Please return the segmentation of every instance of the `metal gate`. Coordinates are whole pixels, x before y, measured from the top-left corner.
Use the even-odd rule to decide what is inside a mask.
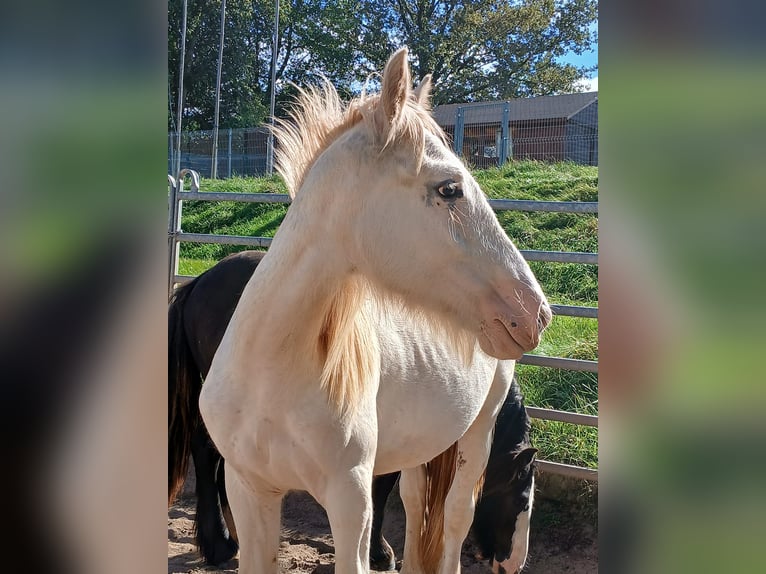
[[[199,173],[186,169],[180,172],[178,181],[169,175],[169,211],[168,244],[169,249],[168,294],[170,298],[175,285],[187,282],[194,277],[178,275],[178,261],[180,242],[201,243],[215,243],[253,247],[268,248],[273,240],[268,237],[258,237],[189,233],[181,230],[182,201],[229,201],[251,203],[279,203],[288,204],[292,201],[287,194],[268,194],[217,192],[200,192]],[[598,214],[598,202],[568,202],[492,199],[488,201],[495,211],[557,212],[587,214]],[[516,363],[576,371],[598,373],[598,361],[526,354]],[[519,250],[528,261],[572,263],[598,265],[598,253],[527,250]],[[598,428],[598,416],[526,406],[530,417],[542,420],[556,421]],[[594,481],[598,481],[598,471],[594,469],[542,460],[538,460],[537,465],[541,470],[567,476]],[[554,314],[598,320],[598,308],[584,306],[550,305]],[[188,175],[191,181],[191,191],[183,191],[184,182]]]

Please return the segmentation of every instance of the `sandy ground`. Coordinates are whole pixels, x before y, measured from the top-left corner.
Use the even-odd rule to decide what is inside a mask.
[[[592,574],[598,572],[598,552],[595,528],[586,524],[573,524],[574,520],[562,519],[562,513],[552,512],[549,503],[547,508],[533,514],[530,552],[525,574]],[[280,572],[295,574],[330,574],[334,572],[333,559],[333,543],[325,511],[307,493],[293,492],[286,497],[283,504],[282,539],[279,556]],[[237,572],[238,561],[236,557],[220,568],[206,567],[199,558],[193,543],[194,497],[187,491],[168,512],[168,574],[215,572],[230,574]],[[388,501],[384,534],[395,550],[397,558],[401,558],[404,539],[404,515],[396,489]],[[474,558],[475,548],[469,538],[463,546],[462,561],[462,574],[489,574],[491,570],[487,562],[479,562]],[[547,504],[537,498],[536,508]]]

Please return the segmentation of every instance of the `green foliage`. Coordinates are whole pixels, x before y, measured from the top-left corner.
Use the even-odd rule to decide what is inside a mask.
[[[277,68],[278,107],[287,100],[292,90],[288,82],[303,84],[315,80],[321,73],[331,78],[344,91],[353,83],[363,79],[367,72],[359,69],[360,54],[355,39],[362,35],[358,4],[355,0],[298,1],[280,4]],[[270,0],[227,0],[224,44],[220,122],[221,127],[252,127],[261,123],[268,114],[271,85],[272,33],[274,25],[274,2]],[[184,86],[185,106],[183,124],[187,129],[210,129],[213,124],[215,87],[220,29],[221,1],[189,0],[188,7]],[[168,0],[168,73],[170,109],[176,107],[181,30],[181,0]],[[176,111],[169,115],[169,129],[173,129]]]
[[[434,104],[501,99],[570,92],[587,69],[559,63],[556,59],[570,52],[579,53],[589,50],[596,39],[589,29],[597,16],[597,0],[521,0],[514,2],[495,0],[435,0],[429,3],[418,0],[301,0],[281,4],[277,66],[277,106],[280,111],[294,90],[290,82],[301,85],[325,75],[346,95],[359,91],[371,72],[380,72],[391,52],[403,45],[409,45],[415,78],[432,73],[435,81]],[[220,127],[248,127],[257,125],[267,116],[271,83],[272,34],[275,2],[263,0],[226,0]],[[184,126],[189,129],[208,129],[212,127],[220,25],[221,1],[189,0],[185,65],[185,95]],[[181,25],[181,0],[168,0],[168,35],[169,129],[173,129],[176,111]]]
[[[570,163],[553,164],[531,161],[511,162],[501,168],[476,171],[473,175],[490,198],[533,199],[553,201],[598,201],[598,168]],[[509,236],[520,249],[597,252],[598,220],[596,215],[553,213],[498,212],[498,218]],[[272,237],[285,215],[287,206],[276,204],[249,204],[229,202],[186,202],[183,211],[183,230],[190,232]],[[517,372],[528,405],[592,414],[598,414],[598,380],[595,374],[519,365]],[[594,467],[598,465],[597,429],[549,421],[533,421],[533,440],[543,459]],[[597,266],[532,262],[531,266],[551,302],[595,306],[598,301],[598,271]],[[591,319],[556,316],[547,330],[536,354],[591,360],[598,360],[598,323]],[[181,247],[180,274],[195,275],[214,265],[219,258],[245,248],[225,245],[184,243]],[[202,180],[201,189],[212,191],[264,193],[286,193],[283,182],[277,176],[269,178],[233,178],[225,180]]]
[[[576,81],[587,69],[559,63],[555,59],[571,51],[579,54],[589,49],[595,39],[588,26],[597,19],[597,0],[522,0],[515,2],[496,0],[438,0],[431,2],[416,0],[372,0],[364,3],[373,28],[387,31],[382,35],[389,41],[373,44],[378,48],[371,59],[381,66],[390,50],[404,43],[408,44],[412,52],[415,75],[419,78],[431,72],[435,81],[434,104],[503,99],[572,92]]]
[[[269,52],[271,26],[267,26],[263,13],[269,3],[240,0],[228,0],[226,6],[226,26],[223,58],[220,127],[248,127],[260,124],[269,112],[264,90],[264,80],[268,75],[268,67],[264,65]],[[188,0],[187,35],[184,78],[184,105],[183,129],[212,129],[220,27],[221,1]],[[170,114],[168,129],[175,129],[181,29],[182,0],[168,0],[168,85]]]
[[[539,458],[544,460],[593,468],[598,468],[598,428],[583,426],[553,421],[546,421],[533,419],[530,439],[535,448],[539,449]],[[524,386],[525,390],[533,387],[520,375],[519,379]]]

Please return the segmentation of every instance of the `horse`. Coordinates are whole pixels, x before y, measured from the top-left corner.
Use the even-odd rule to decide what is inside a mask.
[[[231,559],[238,550],[237,538],[229,535],[235,528],[226,496],[224,466],[221,456],[211,441],[200,416],[198,404],[203,379],[207,376],[213,356],[220,342],[242,292],[264,254],[256,251],[248,251],[226,257],[191,282],[175,289],[168,308],[168,404],[169,408],[168,447],[169,476],[168,493],[170,505],[182,486],[187,473],[189,456],[193,456],[196,481],[196,493],[195,532],[196,544],[207,563],[215,565]]]
[[[391,55],[384,69],[379,95],[363,94],[345,106],[331,84],[300,90],[290,118],[276,122],[277,166],[294,200],[270,247],[245,288],[215,354],[199,398],[200,414],[215,446],[226,460],[225,489],[239,536],[241,574],[277,572],[281,501],[288,490],[306,490],[327,512],[335,547],[336,574],[367,573],[372,516],[372,475],[402,470],[400,490],[407,517],[403,572],[458,572],[461,547],[473,519],[475,487],[487,462],[495,419],[509,388],[515,359],[536,347],[552,315],[544,293],[522,255],[505,234],[480,187],[452,150],[423,102],[428,90],[412,91],[406,47]]]
[[[514,376],[509,392],[497,418],[484,483],[477,505],[471,530],[483,557],[511,572],[521,569],[526,560],[534,484],[532,466],[536,451],[529,442],[530,421],[525,409],[520,389]],[[195,403],[212,359],[244,288],[263,257],[264,252],[244,251],[226,257],[196,278],[175,290],[169,308],[169,403],[172,407],[177,397],[175,388],[192,388],[191,404]],[[194,435],[180,441],[169,440],[170,459],[188,455],[189,448],[195,464],[197,504],[195,518],[196,543],[206,561],[214,565],[232,559],[239,547],[227,529],[234,529],[231,520],[223,521],[229,514],[223,479],[223,460],[209,439],[197,409],[193,414],[195,421]],[[373,519],[371,534],[370,566],[377,571],[394,569],[394,552],[381,533],[386,502],[399,477],[399,471],[374,478],[372,487]],[[169,477],[169,497],[173,500],[186,474],[186,464],[176,464],[176,474]],[[193,379],[185,385],[176,379],[182,373]],[[178,425],[170,425],[171,433],[178,430]],[[173,422],[172,409],[168,420]]]

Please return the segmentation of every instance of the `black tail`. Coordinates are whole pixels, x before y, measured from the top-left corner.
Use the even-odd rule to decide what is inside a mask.
[[[168,488],[168,504],[170,505],[183,485],[187,473],[193,433],[202,422],[198,404],[198,399],[202,384],[201,374],[192,357],[186,338],[183,325],[184,307],[185,302],[192,290],[196,280],[177,288],[170,302],[168,312],[168,336],[169,342],[168,353],[168,461],[169,465]]]

